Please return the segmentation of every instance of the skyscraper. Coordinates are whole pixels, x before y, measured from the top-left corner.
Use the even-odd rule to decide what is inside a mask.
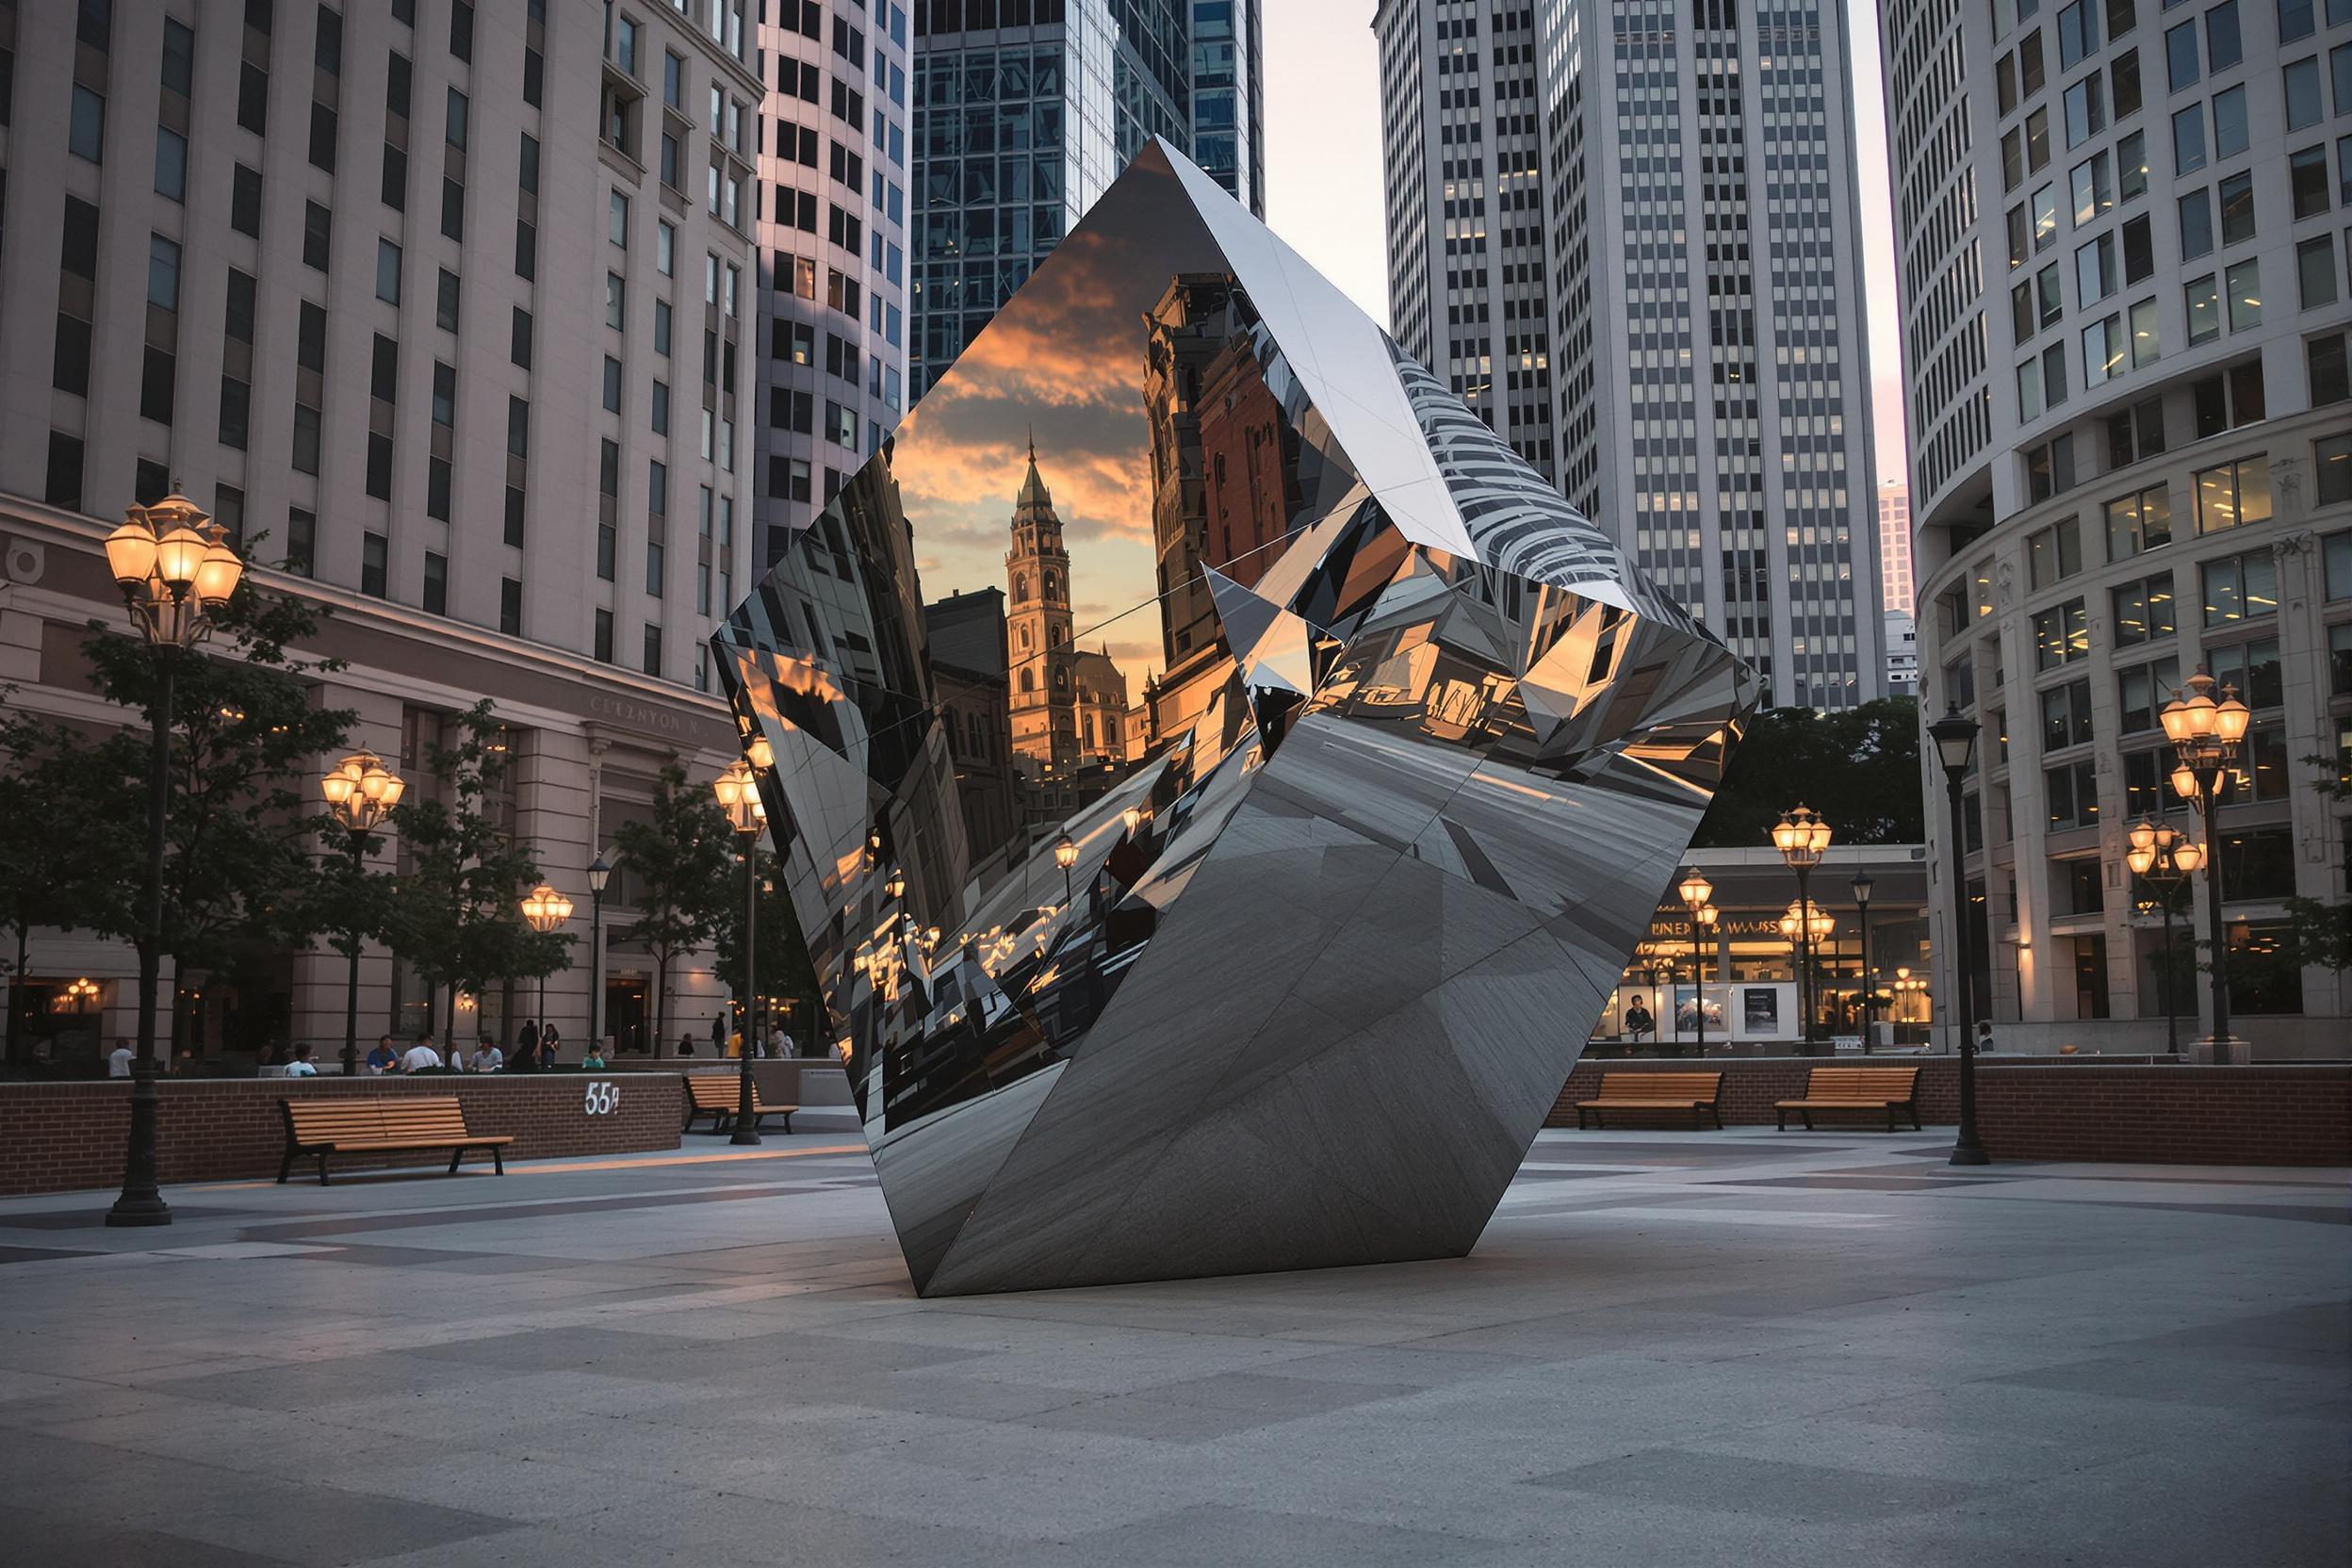
[[[1912,567],[1911,515],[1908,486],[1900,479],[1882,479],[1877,491],[1877,513],[1884,609],[1908,616],[1913,613],[1915,586]]]
[[[913,174],[911,395],[918,396],[945,369],[1151,136],[1202,157],[1202,166],[1256,213],[1264,213],[1259,0],[929,0],[915,9]]]
[[[1756,12],[1726,0],[1382,0],[1373,24],[1380,46],[1393,331],[1502,435],[1764,675],[1772,702],[1841,709],[1878,695],[1884,683],[1870,409],[1847,42],[1841,8],[1815,3]]]
[[[776,560],[790,530],[810,526],[823,505],[895,425],[907,404],[906,244],[909,192],[907,126],[911,40],[907,8],[892,0],[784,0],[760,9],[760,45],[775,74],[760,106],[759,220],[760,287],[758,518],[761,564]],[[671,157],[671,137],[664,133],[662,157]]]
[[[1930,791],[1930,838],[1967,848],[1964,898],[1941,876],[1933,889],[1939,955],[1954,953],[1954,905],[1970,910],[1971,988],[2010,1041],[2143,1050],[2164,1041],[2164,923],[2144,913],[2156,892],[2125,874],[2126,834],[2142,817],[2182,816],[2160,710],[2198,666],[2235,687],[2253,712],[2217,847],[2235,1021],[2261,1053],[2334,1052],[2352,990],[2344,973],[2284,961],[2278,940],[2290,899],[2344,896],[2344,826],[2304,759],[2334,756],[2352,727],[2352,324],[2344,226],[2352,194],[2352,7],[2340,0],[2232,0],[2195,7],[2145,0],[1884,7],[1886,92],[1896,203],[1923,706],[1972,714],[1984,727],[1959,825]],[[2170,988],[2189,1038],[2207,988],[2184,968]],[[2199,872],[2188,918],[2202,926],[2213,882]]]
[[[503,721],[511,819],[552,881],[576,895],[616,815],[641,810],[665,760],[725,758],[735,730],[708,687],[706,638],[751,571],[747,362],[754,316],[753,149],[762,87],[740,0],[700,0],[606,10],[574,4],[25,5],[0,3],[0,104],[7,224],[0,257],[0,566],[7,574],[0,674],[24,710],[98,720],[77,649],[89,619],[122,622],[97,542],[126,507],[177,488],[242,540],[255,586],[332,608],[308,655],[350,661],[317,674],[319,702],[358,714],[351,736],[410,776],[410,800],[429,798],[428,756],[457,714],[486,696]],[[345,960],[322,948],[257,959],[234,1012],[192,1024],[204,1047],[253,1048],[253,1030],[341,1037]],[[428,997],[372,947],[360,981],[366,1032],[424,1022]],[[645,1003],[644,955],[615,947],[599,1021],[621,1034]],[[48,954],[102,979],[127,972],[127,949],[63,938]],[[590,965],[549,983],[568,1033],[585,1033]],[[495,993],[474,999],[482,1025],[512,1025]],[[688,990],[719,994],[705,962]]]

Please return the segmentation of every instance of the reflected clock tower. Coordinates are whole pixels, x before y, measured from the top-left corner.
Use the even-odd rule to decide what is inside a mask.
[[[1006,555],[1009,596],[1006,612],[1007,660],[1012,743],[1015,755],[1065,771],[1076,762],[1079,749],[1071,666],[1073,654],[1069,557],[1063,544],[1061,524],[1037,466],[1034,439],[1029,443],[1027,469],[1010,522],[1011,547]]]

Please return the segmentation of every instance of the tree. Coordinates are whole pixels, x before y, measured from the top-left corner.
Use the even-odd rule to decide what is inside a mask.
[[[77,729],[14,711],[0,719],[0,925],[12,937],[8,954],[0,954],[0,969],[9,976],[4,1060],[19,1067],[24,1047],[19,1027],[33,929],[89,929],[91,909],[104,894],[106,882],[135,873],[139,861],[138,823],[107,815],[88,787],[91,742]]]
[[[792,1017],[800,1027],[798,1042],[804,1049],[811,1037],[821,1037],[823,1012],[815,975],[777,858],[762,848],[758,859],[760,887],[754,921],[755,981],[761,995],[785,997],[795,1003]],[[716,962],[721,979],[745,1006],[747,1022],[753,999],[742,998],[745,905],[741,855],[739,848],[730,857],[727,893],[716,927]]]
[[[341,661],[302,659],[289,648],[317,633],[319,616],[302,601],[262,592],[249,577],[211,613],[211,650],[177,654],[164,866],[162,938],[156,952],[183,976],[219,970],[261,947],[303,945],[316,930],[320,873],[310,850],[327,821],[308,785],[317,757],[342,747],[355,716],[351,710],[313,707],[310,677],[340,670]],[[52,756],[92,816],[109,828],[76,849],[88,861],[76,891],[81,928],[127,940],[143,955],[148,941],[141,903],[145,868],[140,829],[147,820],[148,752],[144,736],[122,729],[94,741],[54,726]],[[109,701],[143,714],[157,694],[157,653],[143,641],[94,621],[83,648],[96,691]]]
[[[1766,710],[1751,720],[1693,841],[1694,847],[1755,847],[1769,844],[1771,828],[1782,813],[1802,801],[1831,824],[1839,843],[1919,843],[1925,833],[1917,700],[1898,696],[1827,714],[1805,707]]]
[[[645,943],[657,963],[652,1039],[654,1055],[663,1054],[667,1016],[667,984],[673,958],[710,941],[733,889],[731,829],[708,789],[690,789],[684,768],[674,763],[664,768],[657,781],[651,821],[624,823],[615,833],[615,844],[629,868],[639,918],[628,928],[629,939]]]
[[[505,771],[502,728],[486,699],[455,718],[456,745],[433,744],[428,750],[427,770],[439,788],[430,796],[413,789],[391,814],[411,863],[389,898],[384,924],[396,952],[412,965],[430,987],[443,991],[443,1031],[453,1036],[456,994],[461,990],[480,996],[496,981],[541,976],[568,967],[569,935],[532,932],[520,917],[519,901],[541,875],[533,854],[515,841],[498,806]]]

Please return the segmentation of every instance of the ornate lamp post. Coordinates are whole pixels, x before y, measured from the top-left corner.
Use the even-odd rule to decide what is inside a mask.
[[[739,1146],[758,1145],[762,1141],[754,1122],[756,1096],[752,1069],[756,989],[755,928],[758,891],[757,847],[766,810],[759,791],[758,773],[773,763],[773,754],[764,737],[756,737],[746,747],[747,759],[733,762],[712,782],[716,798],[741,841],[746,871],[746,915],[743,938],[743,1036],[739,1057],[738,1109],[730,1143]]]
[[[1702,944],[1702,911],[1709,909],[1712,886],[1699,871],[1686,866],[1678,881],[1676,891],[1692,919],[1691,938],[1697,1054],[1703,1057],[1705,1047],[1704,957]]]
[[[2179,690],[2159,715],[2164,731],[2174,744],[2178,764],[2170,778],[2177,794],[2196,805],[2205,826],[2202,860],[2207,877],[2209,943],[2211,950],[2210,988],[2213,1026],[2209,1044],[2215,1063],[2230,1060],[2236,1043],[2230,1036],[2223,908],[2224,888],[2216,838],[2218,811],[2238,758],[2250,715],[2232,686],[2224,686],[2220,702],[2213,700],[2213,678],[2201,668],[2190,678],[2187,696]]]
[[[1870,959],[1870,930],[1868,923],[1868,911],[1874,888],[1873,880],[1867,872],[1859,872],[1851,884],[1857,910],[1857,923],[1859,931],[1862,1004],[1861,1020],[1864,1054],[1872,1054],[1871,1014],[1875,1000],[1874,975]]]
[[[1990,1160],[1977,1133],[1975,1103],[1974,992],[1972,984],[1970,923],[1968,917],[1963,824],[1965,806],[1963,784],[1980,727],[1976,721],[1959,713],[1954,703],[1928,730],[1945,776],[1949,819],[1951,884],[1954,928],[1955,968],[1960,1036],[1960,1123],[1950,1164],[1984,1165]]]
[[[404,792],[404,781],[374,754],[364,750],[350,755],[321,778],[320,788],[330,812],[346,831],[354,886],[364,870],[370,834],[379,827]],[[346,1034],[342,1055],[342,1072],[348,1078],[357,1074],[356,1021],[361,936],[356,929],[349,933]]]
[[[521,900],[521,912],[533,931],[545,935],[557,930],[571,917],[574,907],[572,901],[549,884],[542,882]],[[538,981],[538,1023],[544,1034],[547,1021],[546,1000],[546,976],[543,972]]]
[[[1054,846],[1053,853],[1055,863],[1065,872],[1065,906],[1073,901],[1070,874],[1078,855],[1077,846],[1068,833],[1064,832],[1058,839]]]
[[[2144,817],[2130,832],[2127,861],[2133,873],[2156,890],[2164,924],[2164,988],[2165,995],[2168,1053],[2179,1053],[2176,984],[2174,972],[2173,905],[2176,890],[2192,875],[2203,859],[2203,850],[2185,834]]]
[[[122,1191],[106,1218],[109,1226],[168,1225],[172,1219],[156,1177],[157,1079],[155,1009],[161,939],[172,697],[177,661],[209,631],[211,613],[229,598],[242,576],[243,563],[226,542],[225,531],[176,492],[150,508],[132,507],[105,543],[108,565],[125,598],[129,617],[155,658],[156,684],[149,713],[151,727],[147,846],[139,961],[137,1047],[132,1074],[130,1124]]]
[[[1784,813],[1770,833],[1772,844],[1795,874],[1798,887],[1798,904],[1810,910],[1808,885],[1810,872],[1821,861],[1832,839],[1831,825],[1802,804]],[[1814,995],[1810,921],[1802,921],[1804,941],[1798,956],[1804,1050],[1810,1053],[1814,1023]]]
[[[602,974],[601,904],[612,869],[600,851],[586,873],[592,895],[592,962],[590,981],[590,1000],[589,1038],[600,1045],[600,1006],[603,986]]]

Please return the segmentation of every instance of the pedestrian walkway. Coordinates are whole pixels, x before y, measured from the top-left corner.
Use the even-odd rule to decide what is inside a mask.
[[[772,1564],[1658,1564],[2303,1565],[2344,1560],[2352,1505],[2352,1240],[2344,1171],[1946,1165],[1939,1135],[1748,1135],[1544,1134],[1473,1256],[1454,1262],[926,1302],[910,1296],[861,1139],[833,1132],[771,1137],[760,1147],[514,1164],[511,1175],[356,1174],[330,1187],[246,1183],[174,1189],[169,1231],[106,1231],[92,1194],[0,1200],[0,1465],[20,1480],[0,1501],[10,1560],[57,1568],[119,1563],[433,1568]]]

